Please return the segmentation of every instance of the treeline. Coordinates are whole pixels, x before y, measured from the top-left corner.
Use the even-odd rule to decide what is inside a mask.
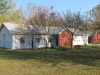
[[[24,22],[24,14],[23,7],[21,7],[18,9],[16,9],[16,4],[12,1],[14,0],[0,0],[0,23],[5,22],[17,23]]]
[[[80,11],[74,12],[69,11],[71,10],[66,10],[66,13],[65,11],[61,13],[58,13],[60,12],[54,10],[53,8],[54,8],[53,6],[49,7],[45,6],[39,6],[33,5],[30,3],[27,4],[27,10],[26,8],[24,12],[22,5],[21,7],[20,5],[20,8],[16,9],[16,4],[12,1],[14,0],[0,0],[0,23],[5,22],[17,23],[21,23],[22,25],[22,23],[34,25],[48,25],[52,26],[56,25],[60,26],[58,25],[63,25],[65,27],[75,28],[75,30],[78,29],[83,30],[81,31],[91,30],[95,32],[100,31],[100,4],[99,4],[96,6],[92,8],[90,8],[92,9],[86,12],[87,13],[81,14],[81,12]]]

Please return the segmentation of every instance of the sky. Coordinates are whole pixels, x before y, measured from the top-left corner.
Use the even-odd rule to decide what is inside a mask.
[[[70,9],[72,12],[79,11],[85,12],[88,11],[98,4],[100,3],[100,0],[14,0],[14,1],[16,4],[16,8],[20,8],[18,7],[23,6],[24,9],[26,9],[27,5],[29,2],[36,5],[40,6],[44,6],[42,5],[46,6],[51,7],[49,6],[54,6],[54,10],[59,11],[57,12],[62,12],[63,10],[63,12],[67,10],[68,9]]]

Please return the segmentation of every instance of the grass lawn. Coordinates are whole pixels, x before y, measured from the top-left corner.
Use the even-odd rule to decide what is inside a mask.
[[[87,46],[89,47],[83,47],[80,49],[75,49],[69,50],[71,49],[66,49],[66,51],[58,51],[55,49],[49,49],[45,50],[41,49],[33,50],[18,50],[4,49],[0,48],[0,75],[100,75],[100,47],[91,47]]]

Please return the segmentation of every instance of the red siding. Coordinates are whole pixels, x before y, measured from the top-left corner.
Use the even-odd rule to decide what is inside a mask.
[[[100,43],[100,33],[96,33],[94,37],[94,43]]]
[[[59,46],[63,47],[67,46],[71,46],[72,33],[67,29],[66,29],[60,33],[59,36]]]

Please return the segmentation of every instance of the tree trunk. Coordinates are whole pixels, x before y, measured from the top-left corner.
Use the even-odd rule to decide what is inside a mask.
[[[33,37],[32,40],[32,50],[34,48],[33,45]]]
[[[71,50],[73,47],[73,34],[72,32],[71,44]]]
[[[34,35],[32,35],[32,49],[34,49]]]
[[[92,48],[94,45],[93,36],[91,41],[92,43]]]
[[[71,39],[71,50],[73,47],[73,39]]]
[[[91,41],[92,43],[92,48],[94,45],[94,39],[95,33],[92,37]]]

